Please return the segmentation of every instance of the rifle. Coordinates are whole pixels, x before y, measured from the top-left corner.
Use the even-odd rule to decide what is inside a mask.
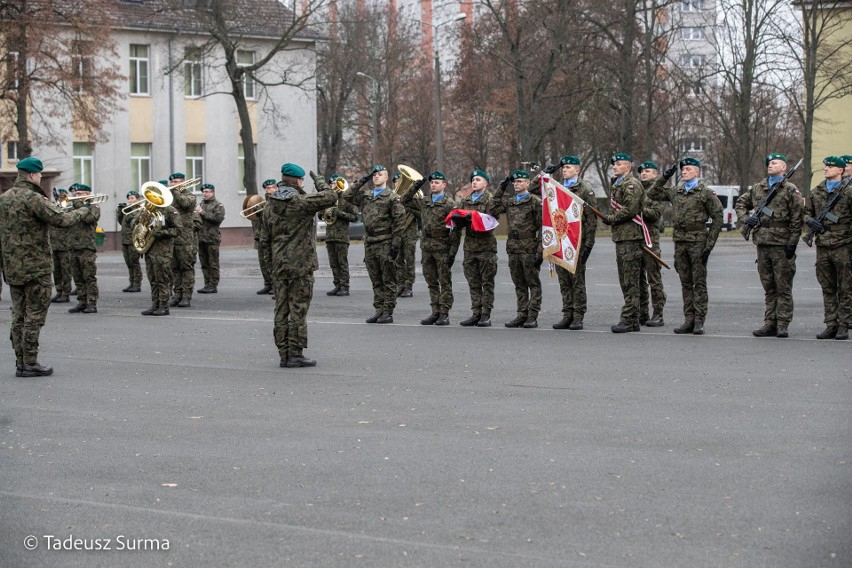
[[[831,212],[842,196],[844,191],[852,182],[852,178],[847,178],[845,182],[838,187],[832,194],[826,202],[815,218],[821,223],[826,220],[837,223],[839,218]],[[812,247],[813,241],[816,233],[813,229],[809,227],[808,232],[802,239],[809,247]]]
[[[782,179],[777,182],[770,187],[767,193],[758,205],[754,209],[753,216],[757,218],[758,222],[758,228],[760,225],[760,216],[763,215],[770,218],[774,216],[774,211],[767,207],[785,181],[790,178],[803,161],[802,157],[793,167],[786,172]],[[742,224],[741,233],[747,242],[753,229],[747,222]]]

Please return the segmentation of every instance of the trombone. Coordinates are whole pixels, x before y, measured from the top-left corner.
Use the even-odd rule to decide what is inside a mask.
[[[263,210],[266,204],[265,198],[259,195],[252,195],[245,198],[243,205],[244,209],[240,212],[240,216],[248,220],[253,221],[258,220],[257,217]]]
[[[91,194],[86,196],[66,197],[58,202],[58,206],[62,208],[71,208],[76,201],[84,204],[98,204],[106,202],[108,199],[108,194]]]
[[[201,178],[193,178],[172,186],[168,186],[167,189],[171,190],[175,190],[179,192],[183,192],[200,184],[201,182]]]

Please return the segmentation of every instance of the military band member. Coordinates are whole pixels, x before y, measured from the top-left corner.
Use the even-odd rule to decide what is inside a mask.
[[[329,296],[350,296],[350,278],[348,258],[348,253],[350,242],[349,228],[351,223],[357,220],[357,213],[355,208],[352,204],[341,198],[341,194],[336,192],[338,198],[337,203],[324,214],[328,216],[335,221],[326,225],[326,249],[333,278],[333,288],[325,294]],[[335,173],[329,177],[328,184],[335,184],[337,179],[343,179],[340,174]]]
[[[30,157],[17,161],[17,177],[13,186],[0,196],[0,270],[9,286],[12,303],[12,312],[10,336],[16,359],[16,377],[48,376],[54,372],[52,367],[41,365],[38,361],[40,332],[45,323],[51,296],[52,283],[51,279],[52,263],[48,230],[49,226],[72,226],[90,213],[84,208],[78,208],[72,211],[64,211],[49,203],[40,187],[43,164],[38,158]]]
[[[749,214],[762,200],[771,187],[782,179],[787,169],[787,159],[783,154],[772,153],[765,160],[768,177],[752,185],[739,199],[736,205],[737,217],[753,228],[751,235],[757,250],[757,268],[765,295],[764,325],[752,333],[758,337],[776,336],[783,338],[788,337],[788,326],[792,319],[794,307],[792,292],[792,285],[796,270],[795,262],[797,242],[800,237],[803,220],[803,199],[796,186],[786,180],[768,207],[775,213],[772,217],[758,217],[757,213]]]
[[[852,178],[852,155],[844,155],[840,157],[845,163],[844,172],[842,176],[844,179],[848,178]]]
[[[815,187],[806,203],[804,221],[816,235],[816,275],[823,294],[825,330],[816,336],[819,339],[829,339],[844,340],[848,339],[848,328],[852,320],[852,188],[847,187],[840,199],[830,211],[836,220],[824,219],[821,223],[816,217],[844,181],[843,176],[847,163],[843,158],[831,156],[823,159],[825,180]]]
[[[645,325],[649,327],[660,327],[664,325],[663,313],[666,301],[666,296],[662,282],[661,265],[650,256],[645,254],[643,264],[643,269],[640,275],[640,314],[639,319],[640,325]],[[661,256],[660,239],[660,224],[666,205],[666,200],[652,198],[653,189],[666,183],[669,178],[660,175],[659,168],[654,161],[646,161],[639,165],[638,170],[641,181],[646,192],[646,196],[643,205],[642,214],[649,231],[653,245],[651,249],[657,256]],[[653,317],[650,313],[649,304],[653,309]]]
[[[153,243],[145,255],[145,262],[146,272],[151,289],[151,306],[140,314],[147,316],[165,316],[170,314],[170,299],[173,283],[174,241],[183,228],[183,221],[177,210],[171,206],[158,208],[158,213],[163,215],[160,221],[153,222],[152,229]]]
[[[582,234],[582,244],[574,275],[560,266],[556,265],[556,273],[558,278],[562,300],[562,320],[552,325],[554,329],[582,330],[584,317],[587,310],[586,277],[586,268],[587,262],[595,243],[597,224],[597,218],[589,208],[584,208],[581,224]],[[591,205],[595,205],[596,201],[594,192],[590,185],[579,177],[581,169],[581,159],[577,156],[562,156],[559,164],[562,176],[562,185]]]
[[[389,324],[393,322],[393,312],[395,308],[397,295],[397,283],[396,260],[399,255],[404,224],[404,209],[397,195],[387,187],[389,176],[384,165],[375,165],[369,174],[361,178],[355,187],[350,187],[344,195],[345,199],[360,209],[365,227],[365,262],[373,289],[375,314],[367,319],[367,323]],[[374,189],[361,190],[363,186],[371,177]]]
[[[604,223],[612,226],[612,239],[615,244],[619,280],[625,303],[621,311],[619,323],[611,328],[613,333],[621,333],[639,331],[639,288],[640,276],[644,263],[643,255],[644,239],[643,229],[633,218],[641,212],[644,201],[644,189],[640,181],[632,175],[633,158],[627,153],[616,153],[610,159],[614,175],[610,192],[612,212],[605,216]]]
[[[195,281],[194,267],[196,260],[196,250],[193,219],[196,205],[196,198],[189,189],[180,191],[172,189],[173,205],[181,217],[181,227],[174,241],[173,276],[173,295],[169,305],[173,307],[190,307]],[[179,171],[169,175],[169,186],[173,187],[185,182],[185,175]]]
[[[221,237],[220,226],[225,217],[225,209],[223,204],[216,199],[214,185],[207,183],[202,185],[202,203],[196,207],[195,212],[199,220],[197,233],[198,245],[198,254],[204,281],[204,287],[198,290],[198,293],[208,294],[216,293],[220,277],[219,256]]]
[[[452,307],[454,299],[452,289],[452,273],[449,261],[449,253],[451,245],[450,231],[445,224],[445,219],[455,207],[455,201],[446,193],[447,185],[446,177],[442,171],[433,171],[426,179],[430,186],[430,194],[421,200],[415,197],[424,181],[414,183],[401,198],[404,207],[418,210],[422,221],[423,235],[421,241],[421,263],[424,277],[429,291],[431,314],[420,322],[423,325],[449,326],[448,314]]]
[[[137,207],[125,215],[124,209],[138,203],[141,198],[139,192],[133,190],[126,193],[126,202],[118,205],[116,214],[118,223],[121,228],[120,232],[123,257],[129,273],[129,286],[123,289],[122,292],[141,292],[142,273],[140,261],[141,256],[133,244],[133,228],[142,210]]]
[[[268,249],[259,246],[260,232],[260,215],[257,215],[252,223],[253,234],[258,254],[259,265],[264,284],[262,288],[256,292],[259,295],[274,295],[274,293],[271,276],[271,258],[268,257]],[[265,198],[267,203],[271,195],[278,189],[277,180],[271,178],[263,181],[263,189]]]
[[[280,357],[280,366],[291,368],[316,366],[316,360],[304,356],[303,351],[308,343],[307,314],[313,293],[314,273],[318,268],[316,249],[313,237],[314,218],[317,213],[336,204],[337,197],[322,177],[310,172],[317,190],[316,194],[306,195],[302,187],[305,172],[300,166],[287,162],[281,167],[282,185],[270,198],[263,210],[260,245],[268,249],[273,260],[272,271],[276,299],[274,327],[274,338]]]
[[[416,246],[418,238],[419,209],[405,206],[404,227],[400,252],[396,261],[397,267],[398,297],[408,298],[413,296],[413,286],[415,279],[415,258]],[[391,187],[396,188],[395,184],[400,177],[400,173],[396,172],[392,179]],[[419,199],[418,196],[412,199]]]
[[[64,227],[48,226],[53,263],[53,279],[57,294],[51,299],[51,303],[69,303],[72,284],[71,261],[67,241],[70,228]],[[68,190],[61,188],[56,189],[57,203],[62,203],[68,196]]]
[[[491,326],[491,315],[494,299],[494,283],[497,271],[497,243],[493,230],[481,232],[475,230],[468,225],[464,229],[464,249],[463,270],[470,289],[472,316],[460,322],[461,326],[470,326],[487,327]],[[487,172],[476,168],[470,175],[472,192],[458,203],[458,209],[470,210],[489,215],[497,219],[505,207],[488,190],[490,179]],[[452,233],[452,241],[449,257],[450,265],[454,262],[455,257],[460,246],[461,230],[455,229]]]
[[[69,248],[71,269],[77,288],[77,305],[69,309],[69,313],[97,313],[97,303],[99,292],[97,280],[96,249],[96,232],[101,208],[96,204],[78,200],[74,202],[74,208],[81,208],[85,210],[85,214],[79,223],[74,225],[68,235],[67,243]],[[83,197],[91,195],[91,188],[85,184],[79,183],[71,186],[73,197]]]

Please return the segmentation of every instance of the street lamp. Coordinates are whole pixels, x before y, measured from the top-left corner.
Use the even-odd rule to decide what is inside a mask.
[[[372,143],[373,149],[373,165],[378,164],[378,122],[379,100],[379,94],[380,84],[378,80],[367,74],[359,71],[355,73],[357,77],[361,77],[370,80],[374,85],[375,91],[374,96],[372,118],[372,135],[373,139]]]
[[[430,25],[433,29],[434,62],[435,70],[435,80],[434,109],[436,120],[435,130],[436,144],[436,161],[438,170],[443,170],[443,144],[442,127],[441,104],[441,79],[440,56],[439,39],[438,30],[443,26],[458,21],[466,19],[467,15],[464,13],[459,13],[453,17],[437,24],[418,20],[421,24]]]

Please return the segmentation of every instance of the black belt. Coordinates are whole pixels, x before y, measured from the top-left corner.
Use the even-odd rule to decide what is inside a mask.
[[[535,239],[537,238],[537,232],[533,231],[518,231],[514,230],[509,232],[509,236],[512,240]]]
[[[675,225],[675,229],[682,231],[693,232],[702,231],[706,231],[706,225],[702,223],[703,224],[689,225]]]
[[[366,232],[367,236],[374,237],[378,236],[389,235],[392,233],[391,229],[387,228],[386,229],[382,229],[374,231],[368,230],[366,230]]]
[[[466,233],[466,237],[471,238],[485,238],[493,236],[493,230],[484,232],[475,231],[474,229],[468,228]]]
[[[772,220],[760,220],[760,226],[766,228],[789,228],[789,221],[787,220],[780,221]]]
[[[434,229],[436,230],[428,229],[424,229],[424,236],[428,238],[434,238],[447,237],[450,233],[449,229]]]

